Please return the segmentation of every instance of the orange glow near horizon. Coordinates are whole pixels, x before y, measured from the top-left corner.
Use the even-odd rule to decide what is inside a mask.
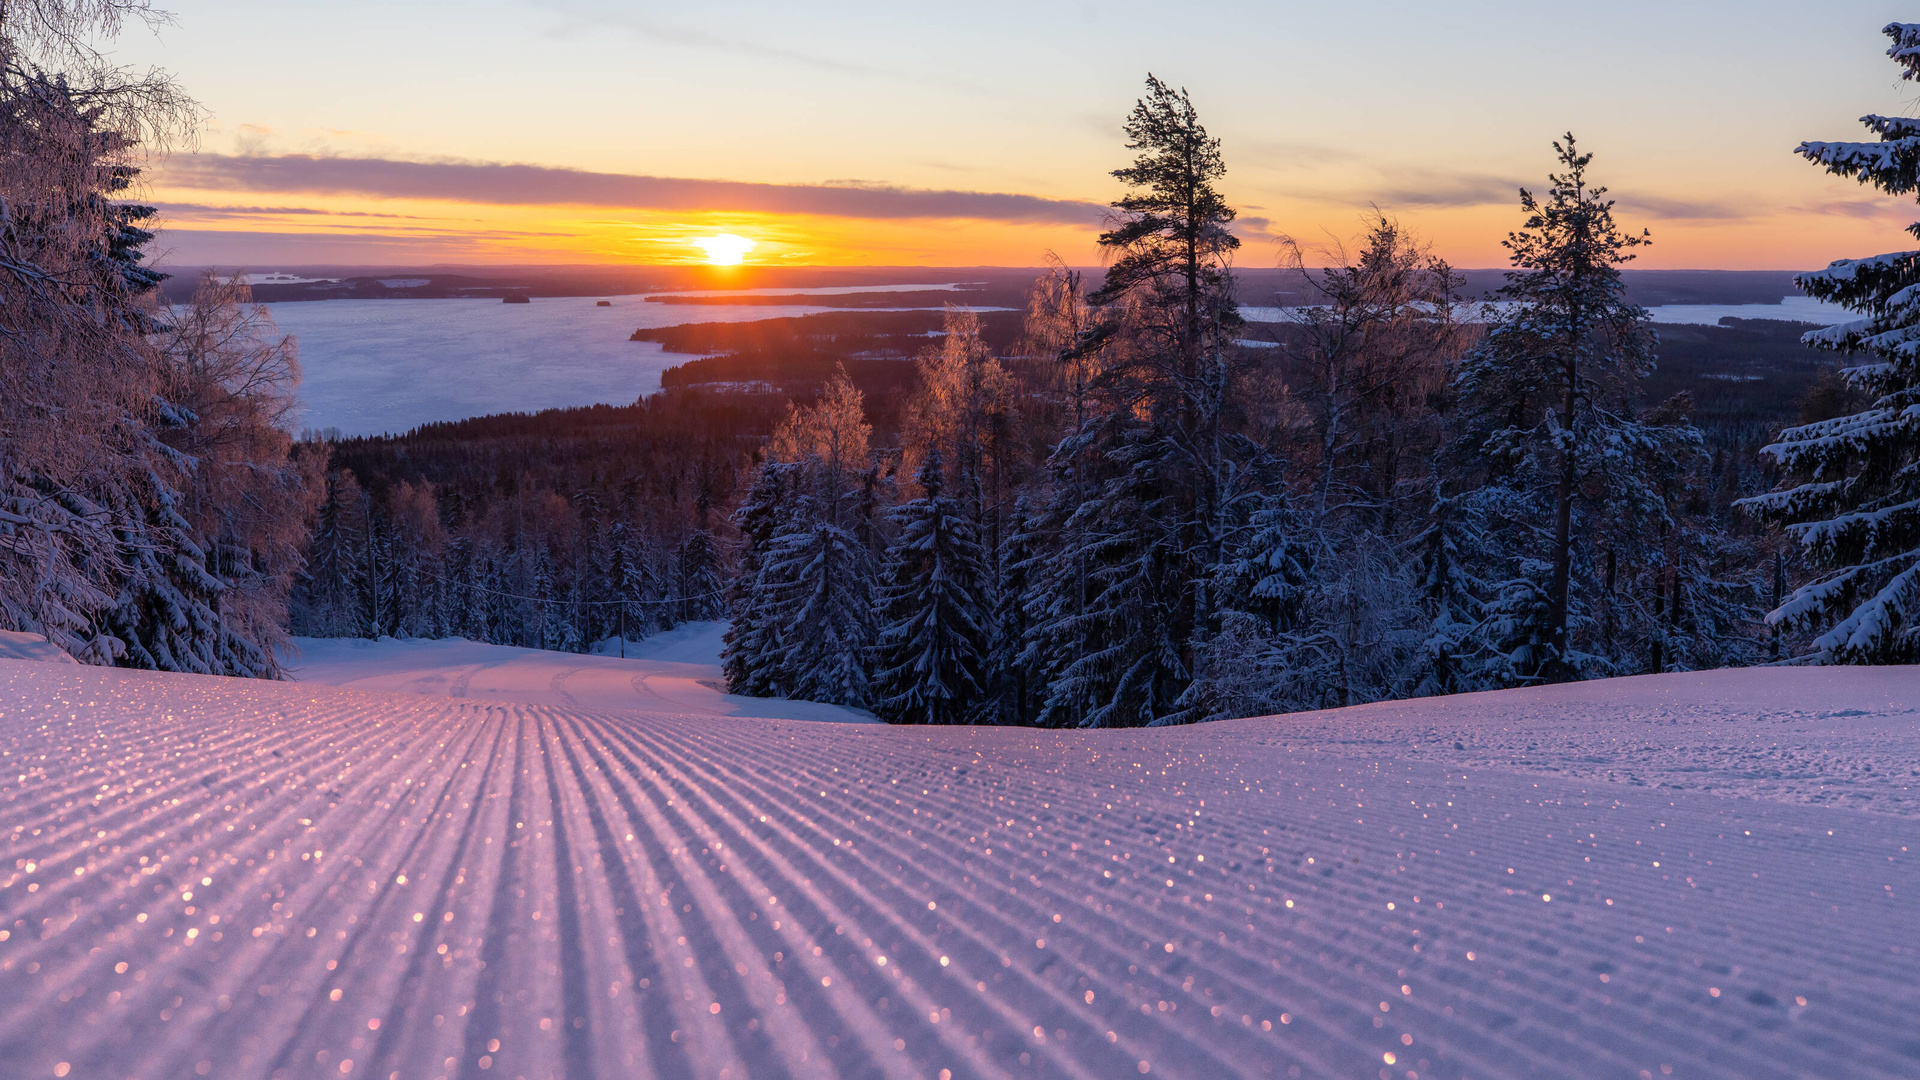
[[[1051,252],[1075,266],[1098,265],[1097,226],[976,219],[887,219],[719,211],[678,213],[345,196],[226,203],[227,193],[168,187],[162,179],[147,196],[163,207],[157,260],[177,266],[208,265],[269,269],[278,265],[577,264],[765,266],[1039,266]],[[1901,228],[1912,218],[1912,204],[1885,198],[1869,212],[1832,213],[1798,206],[1737,220],[1663,220],[1620,207],[1622,225],[1651,228],[1654,243],[1631,265],[1651,269],[1816,269],[1830,261],[1911,247]],[[1507,265],[1499,240],[1520,223],[1518,206],[1484,205],[1467,207],[1385,209],[1457,268],[1492,268]],[[1245,229],[1238,264],[1247,270],[1275,267],[1283,253],[1276,234],[1290,233],[1311,249],[1337,238],[1351,243],[1365,228],[1366,209],[1306,201],[1268,201],[1256,211],[1270,224]]]

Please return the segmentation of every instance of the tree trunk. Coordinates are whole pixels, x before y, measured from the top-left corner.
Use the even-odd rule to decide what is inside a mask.
[[[1574,429],[1577,394],[1577,346],[1570,346],[1565,368],[1566,383],[1562,417],[1561,469],[1555,492],[1555,522],[1552,575],[1548,596],[1549,640],[1554,653],[1541,673],[1548,682],[1563,682],[1573,679],[1573,673],[1567,661],[1568,643],[1568,618],[1571,560],[1571,510],[1576,472]]]
[[[1666,592],[1667,578],[1664,571],[1656,571],[1656,595],[1654,607],[1654,626],[1650,648],[1650,668],[1653,673],[1662,673],[1665,669],[1665,653],[1663,648],[1665,639],[1667,596]]]
[[[1785,585],[1784,553],[1775,552],[1771,608],[1775,610],[1781,607],[1784,601]],[[1770,660],[1779,661],[1781,654],[1781,639],[1782,635],[1780,626],[1776,623],[1771,627]]]

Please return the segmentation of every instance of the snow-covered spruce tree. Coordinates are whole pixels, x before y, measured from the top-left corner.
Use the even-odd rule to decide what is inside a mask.
[[[307,560],[295,590],[293,605],[293,629],[296,634],[318,637],[363,637],[368,630],[360,613],[361,568],[360,555],[366,526],[360,486],[351,470],[338,469],[327,472]],[[318,452],[326,453],[324,443]]]
[[[675,617],[680,621],[706,620],[716,618],[724,606],[721,552],[717,541],[711,532],[702,527],[691,530],[682,540],[676,552],[676,594]]]
[[[644,638],[649,630],[644,613],[649,605],[643,603],[644,577],[639,564],[643,559],[638,550],[633,525],[622,515],[607,527],[601,536],[597,556],[601,563],[595,568],[600,591],[596,598],[606,602],[596,616],[599,635],[634,640]]]
[[[155,471],[144,482],[103,491],[103,504],[110,509],[120,552],[118,592],[102,620],[122,646],[114,662],[144,668],[206,674],[230,672],[216,669],[215,644],[220,635],[219,619],[212,608],[224,586],[207,568],[207,552],[193,539],[191,526],[182,515],[182,494]],[[271,661],[263,656],[257,662],[270,669]]]
[[[773,615],[777,599],[766,565],[782,521],[791,511],[790,501],[796,466],[774,460],[763,462],[747,495],[734,512],[733,523],[741,538],[739,568],[728,593],[729,626],[723,638],[722,665],[730,692],[747,696],[778,697],[785,684],[778,666],[783,647],[781,627]]]
[[[1557,682],[1606,671],[1607,660],[1589,651],[1596,541],[1644,536],[1661,514],[1661,501],[1651,489],[1648,461],[1699,444],[1692,424],[1650,422],[1635,413],[1638,384],[1653,367],[1656,339],[1645,311],[1627,300],[1619,268],[1647,239],[1620,231],[1604,189],[1587,181],[1590,154],[1580,154],[1572,136],[1554,144],[1563,171],[1552,175],[1545,199],[1521,191],[1525,225],[1505,241],[1513,266],[1499,295],[1511,306],[1462,365],[1453,383],[1464,431],[1455,453],[1476,476],[1475,498],[1502,527],[1498,533],[1510,566],[1502,580],[1492,580],[1494,673],[1504,683]]]
[[[495,644],[524,645],[524,617],[522,602],[510,595],[524,588],[520,568],[523,552],[518,545],[491,543],[482,551],[475,585],[482,591],[486,630],[481,640]]]
[[[455,533],[448,541],[443,559],[446,575],[442,596],[445,607],[447,633],[452,636],[482,641],[485,633],[484,612],[484,598],[476,587],[476,551],[473,538]]]
[[[975,723],[992,725],[1016,725],[1026,723],[1035,708],[1031,667],[1023,658],[1029,627],[1027,605],[1031,592],[1030,575],[1037,537],[1028,527],[1034,519],[1025,496],[1017,496],[1006,519],[1006,531],[995,552],[998,586],[990,591],[993,604],[990,610],[984,673],[986,683],[980,707],[975,710]]]
[[[1760,581],[1750,568],[1762,561],[1716,517],[1706,493],[1711,459],[1688,440],[1646,446],[1638,461],[1648,506],[1636,518],[1642,528],[1614,530],[1595,557],[1594,649],[1620,671],[1687,671],[1743,665],[1761,660],[1763,633]],[[1684,392],[1648,411],[1645,420],[1658,428],[1687,426],[1693,402]]]
[[[937,449],[946,467],[948,498],[969,521],[982,547],[984,563],[979,598],[985,610],[991,611],[1004,592],[1007,567],[1000,550],[1009,532],[1008,509],[1022,448],[1013,433],[1017,390],[1013,375],[982,339],[980,318],[968,309],[948,305],[943,321],[944,331],[937,346],[923,350],[916,360],[919,389],[908,402],[903,423],[901,475],[917,470],[918,464]],[[1010,685],[1018,679],[1010,670],[1020,642],[1001,640],[998,623],[988,617],[983,623],[982,697],[978,707],[1005,712]],[[985,704],[988,690],[997,698],[994,706]]]
[[[615,594],[611,573],[612,557],[607,535],[606,515],[597,491],[590,488],[572,494],[571,501],[579,521],[579,530],[575,538],[573,556],[573,591],[576,601],[579,636],[584,642],[595,643],[610,637],[617,629]]]
[[[1746,508],[1785,527],[1824,575],[1797,590],[1766,619],[1771,624],[1817,632],[1806,660],[1825,663],[1909,663],[1920,659],[1920,251],[1909,250],[1860,259],[1841,260],[1796,280],[1804,293],[1858,312],[1860,318],[1807,334],[1802,340],[1812,347],[1865,358],[1843,374],[1872,402],[1854,414],[1787,429],[1765,451],[1794,477],[1783,489],[1743,501]],[[1802,143],[1797,152],[1828,171],[1899,197],[1920,192],[1920,119],[1869,115],[1862,120],[1878,141]],[[1893,42],[1888,51],[1908,81],[1920,80],[1920,24],[1891,23],[1883,31]],[[1920,237],[1920,222],[1907,229]]]
[[[145,666],[212,674],[272,677],[280,673],[276,650],[285,640],[290,588],[309,538],[309,515],[322,489],[323,452],[298,452],[286,430],[299,371],[291,340],[278,334],[264,308],[253,305],[246,286],[207,276],[188,304],[169,310],[165,324],[153,327],[150,342],[161,359],[160,396],[172,421],[155,432],[179,467],[174,484],[151,480],[144,527],[126,559],[127,569],[111,619],[127,648],[127,661]]]
[[[556,651],[577,653],[585,650],[587,639],[582,628],[585,622],[582,600],[583,580],[578,574],[569,573],[558,590],[557,602],[550,606],[551,628],[548,635],[552,643],[549,647]]]
[[[628,631],[633,637],[642,638],[671,624],[671,610],[664,601],[668,599],[653,542],[637,529],[628,529],[624,567],[622,595],[627,604]]]
[[[1439,476],[1433,478],[1430,501],[1420,529],[1407,546],[1415,572],[1424,631],[1403,689],[1410,696],[1442,695],[1483,688],[1473,676],[1476,633],[1485,618],[1487,586],[1479,574],[1487,560],[1483,542],[1485,519],[1479,507],[1469,498],[1448,495]]]
[[[1101,288],[1089,298],[1099,310],[1076,350],[1096,359],[1090,393],[1097,404],[1083,425],[1055,448],[1054,473],[1071,476],[1083,468],[1084,501],[1074,508],[1061,529],[1073,545],[1055,552],[1057,581],[1085,576],[1089,596],[1068,628],[1047,622],[1032,629],[1038,640],[1082,638],[1088,650],[1051,678],[1043,719],[1093,726],[1133,726],[1194,720],[1206,715],[1205,676],[1196,666],[1220,607],[1208,587],[1213,567],[1224,557],[1235,501],[1244,494],[1244,463],[1256,451],[1229,428],[1230,346],[1243,324],[1232,292],[1231,259],[1240,242],[1227,229],[1236,214],[1214,186],[1226,171],[1218,141],[1207,134],[1188,96],[1149,76],[1146,92],[1123,125],[1135,163],[1114,173],[1130,190],[1114,204],[1120,219],[1099,241],[1112,259]]]
[[[780,650],[774,660],[784,697],[861,707],[869,704],[868,654],[872,641],[874,567],[870,552],[851,531],[834,523],[817,496],[809,494],[796,499],[793,513],[773,539],[762,575],[767,617],[781,628]]]
[[[1055,693],[1063,671],[1084,659],[1090,647],[1085,617],[1090,590],[1090,549],[1073,524],[1085,520],[1074,515],[1092,487],[1088,445],[1077,437],[1093,415],[1091,394],[1096,350],[1081,347],[1092,318],[1080,274],[1054,260],[1049,269],[1032,287],[1024,329],[1024,352],[1038,367],[1038,380],[1048,391],[1043,401],[1053,415],[1052,437],[1071,446],[1056,444],[1010,525],[1008,550],[1002,553],[1010,591],[1000,599],[1005,611],[997,624],[1018,633],[1000,642],[995,660],[1005,675],[1000,685],[1020,687],[1020,698],[1012,712],[1002,706],[1001,722],[1080,727],[1088,705],[1084,692]]]
[[[789,467],[780,473],[763,471],[762,480],[781,485],[778,497],[769,504],[772,529],[746,601],[750,627],[736,627],[723,658],[736,693],[760,690],[775,695],[864,708],[870,702],[868,668],[873,640],[872,600],[877,568],[876,545],[884,549],[883,522],[877,512],[886,484],[877,476],[862,396],[843,372],[828,382],[818,402],[791,408],[768,444],[769,457]]]
[[[518,534],[507,537],[506,543],[490,544],[486,550],[478,583],[486,597],[487,615],[487,633],[484,639],[488,643],[525,646],[530,638],[527,604],[516,596],[527,594],[529,576],[526,571],[529,555]]]
[[[975,525],[961,503],[945,495],[944,459],[936,442],[924,455],[914,477],[923,494],[892,511],[897,533],[886,554],[878,596],[880,606],[873,679],[874,712],[891,723],[951,725],[970,722],[984,687],[982,674],[989,608],[982,595],[986,577],[985,558],[975,532]]]
[[[1296,511],[1285,489],[1276,484],[1252,515],[1247,528],[1236,536],[1227,559],[1215,569],[1214,589],[1224,605],[1220,633],[1208,641],[1212,718],[1262,715],[1325,705],[1325,688],[1339,683],[1339,656],[1328,637],[1317,629],[1312,608],[1316,557],[1324,547],[1312,534],[1309,516]]]
[[[439,638],[448,635],[450,620],[446,605],[445,531],[441,522],[437,498],[431,484],[402,481],[389,492],[388,518],[390,525],[394,616],[392,620],[395,636],[405,638]]]
[[[360,516],[366,524],[360,537],[361,543],[359,553],[360,617],[369,637],[392,636],[397,628],[400,585],[397,561],[394,557],[394,532],[392,523],[369,489],[360,491]]]
[[[543,540],[536,540],[531,566],[530,591],[528,595],[532,598],[531,619],[532,636],[528,644],[532,647],[545,650],[559,649],[564,636],[565,611],[556,583],[553,559],[548,546]]]
[[[135,141],[100,112],[103,90],[70,84],[32,64],[31,42],[39,13],[0,8],[0,251],[0,309],[6,313],[0,340],[0,627],[42,633],[82,660],[108,664],[127,652],[105,617],[118,596],[124,572],[120,538],[148,526],[141,508],[152,501],[152,480],[167,488],[173,465],[152,435],[160,365],[141,337],[148,324],[142,296],[152,282],[129,273],[138,254],[132,223],[113,201],[131,181]]]

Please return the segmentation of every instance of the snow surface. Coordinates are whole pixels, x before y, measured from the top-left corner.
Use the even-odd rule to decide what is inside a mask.
[[[284,659],[297,681],[361,689],[603,710],[648,710],[707,716],[746,716],[878,724],[872,714],[809,701],[776,701],[727,695],[719,661],[724,622],[697,622],[627,645],[627,659],[617,657],[617,640],[603,643],[602,649],[615,655],[582,655],[470,642],[464,639],[433,640],[295,639],[296,653]]]
[[[385,680],[415,689],[384,643],[366,648],[352,689],[0,660],[0,1072],[19,1077],[1078,1077],[1619,1077],[1914,1077],[1920,1070],[1915,784],[1920,784],[1920,669],[1794,669],[1674,675],[1160,730],[1087,733],[827,724],[358,689]],[[474,671],[470,685],[577,695],[591,658],[546,657],[547,671],[579,671],[542,691],[526,656]]]

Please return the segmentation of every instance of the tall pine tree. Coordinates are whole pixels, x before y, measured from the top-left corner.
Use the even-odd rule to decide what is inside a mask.
[[[1213,568],[1224,559],[1251,448],[1229,428],[1230,345],[1243,325],[1232,290],[1233,211],[1215,185],[1226,172],[1219,141],[1208,134],[1187,94],[1152,77],[1124,126],[1135,162],[1113,174],[1130,188],[1114,205],[1120,219],[1099,241],[1113,259],[1101,288],[1088,299],[1100,310],[1074,352],[1096,358],[1089,392],[1098,406],[1054,451],[1051,471],[1079,486],[1081,502],[1069,508],[1059,532],[1073,543],[1057,551],[1045,580],[1084,582],[1085,599],[1074,598],[1070,612],[1029,605],[1044,621],[1030,630],[1029,653],[1058,640],[1078,655],[1051,679],[1043,719],[1092,726],[1137,726],[1199,719],[1208,707],[1189,695],[1208,653],[1205,642],[1218,623],[1219,602],[1209,587]]]
[[[1605,671],[1608,664],[1581,641],[1596,590],[1592,562],[1600,535],[1640,536],[1660,508],[1647,463],[1699,437],[1689,423],[1649,421],[1637,415],[1640,382],[1653,368],[1656,338],[1645,310],[1627,301],[1620,269],[1648,239],[1623,232],[1615,223],[1607,190],[1587,180],[1592,154],[1581,154],[1570,134],[1554,145],[1562,171],[1553,174],[1544,200],[1522,189],[1523,228],[1505,240],[1513,267],[1499,296],[1511,306],[1461,367],[1454,384],[1466,430],[1456,452],[1480,477],[1476,501],[1502,523],[1501,540],[1510,556],[1507,580],[1495,584],[1490,632],[1500,682],[1559,682]]]

